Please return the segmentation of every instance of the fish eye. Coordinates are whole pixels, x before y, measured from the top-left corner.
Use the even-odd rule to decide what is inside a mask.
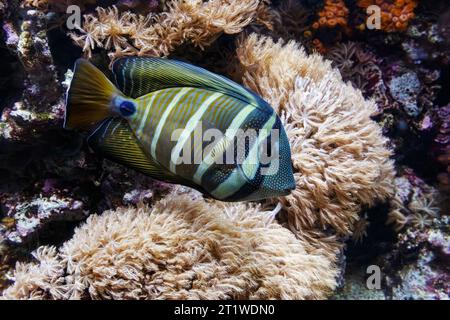
[[[121,101],[119,108],[120,112],[124,117],[128,117],[134,114],[136,110],[135,104],[129,101],[123,101],[122,103]]]

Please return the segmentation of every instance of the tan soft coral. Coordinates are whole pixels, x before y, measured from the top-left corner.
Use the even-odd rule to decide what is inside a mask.
[[[9,287],[5,292],[4,296],[0,297],[4,299],[19,299],[24,298],[36,300],[49,299],[58,299],[62,297],[64,278],[64,269],[54,247],[41,247],[33,253],[34,257],[38,264],[17,262],[14,272],[14,285]]]
[[[38,250],[38,263],[18,264],[14,275],[15,283],[4,292],[3,298],[22,299],[34,298],[151,299],[314,299],[327,297],[336,285],[337,271],[327,256],[317,253],[308,253],[301,242],[290,232],[273,221],[273,213],[261,211],[259,206],[248,204],[227,204],[216,202],[206,202],[200,197],[196,199],[189,195],[170,195],[150,208],[123,208],[90,216],[85,224],[76,230],[73,238],[64,244],[57,253],[51,248],[43,247]]]
[[[175,0],[167,3],[168,11],[160,14],[145,16],[134,14],[129,12],[119,13],[114,7],[106,9],[98,8],[96,15],[89,14],[85,15],[83,25],[77,33],[72,33],[72,37],[83,49],[89,57],[94,47],[103,47],[108,49],[112,59],[125,55],[154,56],[167,56],[183,43],[190,42],[201,48],[208,45],[223,33],[230,34],[238,33],[258,16],[259,0],[212,0],[205,2],[201,0]],[[121,39],[116,45],[111,46],[109,41],[112,37]]]
[[[414,11],[418,5],[418,0],[358,0],[357,5],[362,8],[365,9],[372,5],[376,5],[380,7],[381,11],[381,30],[388,32],[397,32],[406,30],[409,25],[410,21],[416,17]]]
[[[271,39],[253,34],[240,42],[237,53],[240,61],[244,84],[265,98],[284,118],[285,127],[290,140],[297,187],[289,196],[279,198],[287,214],[289,228],[303,239],[309,239],[310,243],[316,241],[318,247],[333,248],[334,235],[346,236],[351,234],[362,206],[371,206],[378,200],[383,200],[393,193],[392,184],[394,172],[389,150],[385,147],[387,140],[381,135],[381,129],[370,117],[376,110],[375,103],[364,100],[360,91],[343,82],[339,72],[331,68],[330,63],[318,55],[306,55],[295,41],[284,44],[280,41],[276,43]]]

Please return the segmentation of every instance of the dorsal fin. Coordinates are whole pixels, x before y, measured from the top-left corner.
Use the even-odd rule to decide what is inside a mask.
[[[110,160],[126,166],[145,174],[155,179],[172,183],[181,184],[194,188],[200,191],[198,186],[180,177],[173,174],[165,169],[145,154],[137,141],[126,120],[118,118],[111,118],[102,122],[87,139],[89,146],[96,152],[100,153],[106,158]]]
[[[231,80],[202,68],[180,61],[154,57],[125,57],[114,62],[113,67],[113,71],[118,87],[127,95],[133,98],[136,98],[160,89],[172,87],[190,87],[203,88],[224,93],[252,105],[264,111],[272,112],[272,108],[264,100],[254,93]]]

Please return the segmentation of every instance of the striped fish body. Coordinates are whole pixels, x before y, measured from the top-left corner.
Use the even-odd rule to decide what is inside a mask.
[[[239,199],[244,193],[248,196],[258,190],[262,180],[258,174],[259,158],[244,160],[248,158],[253,147],[260,151],[262,143],[269,143],[270,133],[276,125],[277,115],[273,112],[263,112],[254,106],[222,93],[191,87],[180,87],[156,91],[137,99],[137,111],[129,120],[130,127],[136,135],[145,151],[150,157],[172,173],[191,181],[216,198],[223,200],[230,200],[233,195]],[[238,132],[249,132],[251,129],[256,134],[261,131],[259,138],[244,145],[238,143]],[[221,133],[216,137],[218,141],[210,141],[204,136],[214,132]],[[244,173],[245,169],[249,172],[248,177]],[[227,151],[230,157],[227,162]]]
[[[116,81],[122,92],[112,93],[110,107],[112,113],[121,117],[123,121],[110,119],[102,123],[90,137],[90,142],[98,151],[110,156],[115,161],[123,163],[157,178],[191,186],[219,200],[230,201],[255,200],[289,194],[295,185],[293,177],[288,140],[280,120],[272,108],[263,100],[229,80],[192,66],[176,62],[168,66],[163,59],[143,59],[135,58],[123,60],[114,70]],[[278,156],[268,161],[261,161],[263,151],[268,149]],[[159,78],[156,71],[162,66],[177,69],[169,73],[165,72]]]
[[[223,133],[229,128],[235,117],[239,115],[240,121],[234,121],[234,125],[238,128],[244,126],[250,115],[255,109],[252,105],[245,106],[243,102],[223,94],[198,88],[186,87],[180,87],[160,90],[156,91],[137,99],[137,113],[128,119],[131,128],[141,143],[145,151],[151,158],[159,163],[171,172],[193,181],[194,175],[204,156],[208,154],[207,150],[208,141],[203,141],[203,132],[214,128]],[[189,155],[183,152],[189,151]]]

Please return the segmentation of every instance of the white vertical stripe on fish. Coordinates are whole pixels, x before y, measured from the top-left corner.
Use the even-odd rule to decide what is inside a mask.
[[[130,94],[133,94],[135,80],[134,75],[133,76],[135,69],[136,71],[136,67],[134,63],[130,69],[130,73],[131,85]]]
[[[207,109],[214,101],[223,95],[222,93],[213,93],[210,97],[206,99],[195,113],[191,116],[179,138],[174,148],[172,149],[170,161],[170,171],[176,174],[176,164],[180,155],[181,150],[192,132]]]
[[[171,111],[179,101],[185,94],[191,90],[191,88],[182,88],[175,96],[170,103],[166,108],[159,121],[154,134],[151,144],[151,153],[152,157],[156,160],[156,147],[159,137],[167,119]]]
[[[150,100],[146,105],[144,114],[140,122],[140,124],[137,131],[137,134],[142,134],[143,132],[144,127],[147,122],[147,118],[152,104],[155,99],[156,95],[154,93]]]
[[[138,92],[141,96],[142,92],[143,77],[141,76],[138,77],[139,81]],[[141,60],[140,61],[141,68],[144,68],[144,62],[145,61]]]
[[[126,77],[125,72],[127,68],[125,67],[123,67],[122,70],[123,86],[123,91],[126,92],[127,92],[126,89]],[[128,59],[125,63],[126,66],[128,66],[129,61]]]
[[[210,193],[214,196],[219,199],[224,199],[232,195],[240,189],[247,182],[248,178],[252,179],[255,175],[257,171],[258,165],[254,164],[255,158],[257,159],[257,152],[259,151],[259,147],[262,141],[270,135],[270,131],[275,123],[276,119],[276,114],[274,113],[264,125],[260,132],[257,140],[250,149],[249,154],[243,162],[241,166],[242,170],[238,167],[234,169],[228,178],[216,187],[217,188]]]
[[[228,140],[232,142],[237,134],[238,130],[247,117],[255,108],[253,105],[249,104],[240,111],[236,116],[226,131],[224,136],[216,145],[220,144],[224,139]],[[212,153],[212,149],[209,154],[204,157],[202,161],[198,167],[194,176],[193,179],[197,184],[200,184],[203,175],[213,163],[214,161]],[[224,152],[227,150],[225,148]]]

